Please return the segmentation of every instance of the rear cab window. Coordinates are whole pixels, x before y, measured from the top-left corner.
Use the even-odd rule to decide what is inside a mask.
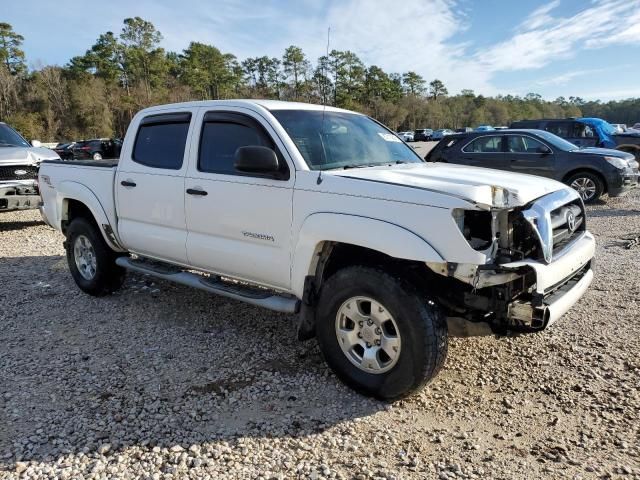
[[[136,136],[131,159],[136,163],[153,168],[175,170],[180,170],[183,164],[185,148],[191,119],[191,112],[171,113],[155,115],[150,115],[142,119]]]

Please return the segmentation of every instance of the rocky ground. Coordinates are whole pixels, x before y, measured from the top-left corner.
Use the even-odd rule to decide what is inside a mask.
[[[629,234],[640,234],[640,193],[621,199],[608,199],[590,209],[589,227],[598,238],[596,283],[564,320],[541,334],[503,338],[452,339],[446,368],[422,393],[391,405],[361,397],[342,385],[325,366],[315,342],[297,343],[294,318],[137,275],[129,275],[125,288],[109,298],[95,299],[79,292],[68,273],[60,235],[40,222],[38,212],[0,213],[0,478],[144,478],[159,479],[198,478],[398,478],[640,478],[640,246],[626,251],[619,240]]]

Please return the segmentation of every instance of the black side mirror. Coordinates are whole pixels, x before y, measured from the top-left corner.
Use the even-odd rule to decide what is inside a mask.
[[[277,174],[280,170],[280,164],[275,151],[270,148],[261,146],[244,146],[238,148],[236,152],[234,166],[238,171],[250,173],[265,174]]]
[[[545,146],[541,146],[537,148],[537,153],[542,154],[548,154],[552,153],[551,149],[549,147]]]

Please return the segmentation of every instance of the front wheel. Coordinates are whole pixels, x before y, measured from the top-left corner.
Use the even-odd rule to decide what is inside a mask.
[[[582,199],[585,204],[591,203],[600,198],[604,191],[604,185],[601,179],[596,175],[589,172],[580,172],[571,176],[566,182],[567,184],[579,193]]]
[[[95,152],[92,157],[94,161],[95,160],[101,160],[103,159],[102,155],[98,152]]]
[[[339,271],[330,278],[322,288],[318,304],[316,332],[321,349],[328,364],[340,379],[360,393],[388,400],[397,399],[421,388],[437,374],[442,367],[446,358],[448,343],[446,320],[437,306],[404,281],[376,268],[353,266]]]
[[[86,293],[96,296],[102,296],[113,292],[123,285],[126,271],[115,263],[117,255],[106,243],[96,225],[85,218],[80,217],[73,220],[67,229],[66,252],[69,269],[78,287]]]

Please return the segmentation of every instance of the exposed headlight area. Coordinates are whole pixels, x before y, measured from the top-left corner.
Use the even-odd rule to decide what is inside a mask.
[[[452,212],[453,219],[466,240],[473,249],[480,251],[487,249],[491,245],[493,240],[492,223],[493,218],[492,213],[488,211],[453,209]]]

